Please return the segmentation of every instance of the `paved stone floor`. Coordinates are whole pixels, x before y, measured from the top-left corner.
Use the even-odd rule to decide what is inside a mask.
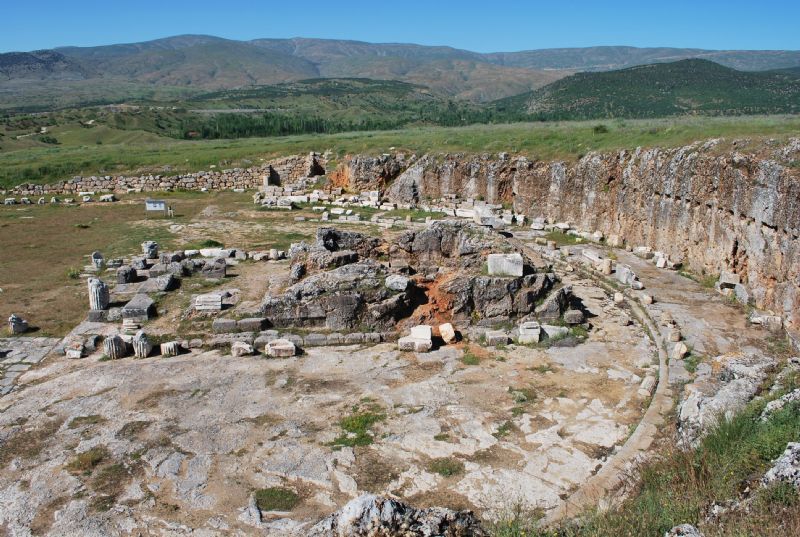
[[[32,366],[41,362],[48,353],[61,341],[57,338],[39,337],[16,337],[0,339],[0,396],[8,394],[14,389],[17,378],[25,372]]]

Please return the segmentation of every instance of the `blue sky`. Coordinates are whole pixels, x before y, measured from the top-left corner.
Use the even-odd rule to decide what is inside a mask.
[[[386,42],[402,42],[451,46],[482,52],[603,45],[664,46],[722,49],[800,49],[800,0],[724,1],[683,0],[639,1],[533,1],[487,0],[437,1],[399,0],[394,2],[331,0],[318,1],[172,0],[151,1],[93,0],[38,0],[32,1],[0,0],[0,51],[29,50],[67,45],[87,46],[140,41],[187,33],[208,34],[235,39],[296,36]]]

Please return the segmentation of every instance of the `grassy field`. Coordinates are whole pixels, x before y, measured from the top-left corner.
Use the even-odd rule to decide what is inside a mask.
[[[104,127],[100,130],[82,128],[78,124],[58,126],[51,133],[61,144],[45,144],[32,137],[16,140],[8,133],[0,139],[0,187],[8,187],[24,182],[50,182],[78,175],[121,174],[148,172],[166,174],[207,169],[212,165],[220,167],[248,166],[270,157],[314,151],[332,151],[336,157],[356,153],[383,153],[395,149],[418,153],[434,151],[457,152],[507,152],[540,159],[575,159],[591,151],[609,151],[640,146],[673,147],[713,137],[738,138],[775,138],[781,140],[800,134],[800,116],[750,116],[729,118],[683,117],[674,119],[614,121],[602,122],[606,129],[594,129],[600,122],[523,123],[500,125],[479,125],[449,128],[441,127],[411,128],[403,130],[228,140],[185,141],[158,137],[142,131],[122,131]]]
[[[309,205],[297,210],[260,210],[253,204],[250,194],[229,191],[206,193],[187,191],[160,194],[175,210],[175,218],[145,216],[143,208],[144,194],[121,195],[121,202],[108,204],[0,206],[0,318],[5,319],[15,312],[38,328],[37,335],[63,336],[87,315],[88,301],[85,279],[78,277],[93,251],[98,250],[108,259],[133,256],[141,252],[141,243],[146,240],[157,240],[162,250],[196,248],[211,240],[228,247],[249,250],[288,249],[291,243],[314,238],[319,221],[296,222],[294,217],[318,218]],[[367,222],[335,222],[330,225],[373,235],[399,233],[403,228],[385,230]],[[400,211],[387,213],[397,217],[424,215]],[[106,272],[102,278],[109,282],[115,275]],[[357,210],[367,219],[372,212]]]

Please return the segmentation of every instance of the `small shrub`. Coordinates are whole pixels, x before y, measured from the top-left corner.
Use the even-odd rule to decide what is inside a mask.
[[[108,455],[107,450],[103,447],[95,447],[77,455],[67,466],[68,470],[74,473],[83,473],[87,474],[92,472],[94,468],[98,466]]]
[[[300,498],[296,493],[288,489],[280,487],[268,487],[270,488],[260,489],[254,492],[257,507],[263,511],[291,511],[299,502]]]
[[[436,473],[444,477],[449,477],[458,475],[464,472],[464,463],[454,458],[438,458],[431,461],[428,466],[428,470],[434,473]]]
[[[602,124],[598,124],[593,127],[593,133],[597,135],[598,134],[605,134],[609,132],[609,130],[607,126]]]
[[[79,278],[81,273],[80,269],[73,267],[71,267],[67,269],[66,274],[68,278],[73,279],[77,279]]]

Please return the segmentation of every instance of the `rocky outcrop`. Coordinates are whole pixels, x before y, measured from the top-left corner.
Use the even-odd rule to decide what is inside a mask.
[[[768,485],[775,482],[782,482],[790,485],[796,489],[800,490],[800,443],[789,442],[785,450],[770,469],[765,474],[762,480],[763,484]]]
[[[477,518],[469,511],[456,511],[438,507],[418,509],[392,499],[369,495],[363,495],[351,501],[340,510],[327,517],[312,527],[307,533],[308,537],[481,537],[486,535]]]
[[[411,298],[408,292],[396,292],[386,286],[387,269],[374,261],[366,260],[310,275],[290,287],[280,296],[266,296],[262,305],[263,315],[276,327],[298,326],[323,327],[333,330],[353,330],[363,325],[379,329],[392,328],[397,320],[409,314],[412,308]]]
[[[674,149],[639,149],[609,154],[591,153],[574,163],[537,161],[522,157],[453,154],[424,156],[418,159],[385,156],[373,161],[360,156],[344,161],[337,171],[341,186],[354,190],[386,187],[385,194],[395,203],[421,203],[438,198],[482,199],[490,203],[512,203],[515,211],[531,218],[544,218],[554,222],[569,222],[577,229],[602,232],[606,236],[617,236],[630,245],[646,246],[682,261],[686,268],[701,274],[718,274],[725,270],[739,275],[755,307],[772,310],[792,322],[800,324],[800,172],[788,163],[800,161],[800,142],[794,140],[785,147],[760,148],[756,154],[735,151],[719,154],[717,140]],[[397,179],[387,184],[398,166]]]
[[[331,186],[338,188],[342,188],[348,191],[356,193],[364,191],[383,191],[388,183],[397,177],[406,164],[404,157],[396,155],[384,155],[377,157],[362,155],[357,155],[347,158],[346,165],[337,168],[329,175]]]
[[[486,256],[491,252],[512,252],[511,244],[499,235],[481,226],[457,220],[443,220],[434,222],[424,230],[407,232],[402,235],[391,245],[389,252],[392,266],[413,266],[420,270],[427,268],[456,267],[464,270],[473,269],[481,269],[486,262]]]
[[[746,405],[756,394],[771,368],[775,367],[775,361],[768,357],[735,353],[715,357],[711,363],[702,363],[698,366],[695,380],[685,386],[683,399],[679,409],[679,432],[682,443],[688,446],[694,446],[708,429],[722,421],[730,419]]]
[[[391,243],[357,233],[319,227],[315,244],[297,243],[289,249],[292,260],[291,278],[295,283],[278,296],[267,295],[262,304],[263,315],[276,327],[300,326],[347,330],[363,326],[378,330],[394,329],[397,322],[412,317],[418,323],[433,321],[491,324],[530,316],[557,282],[554,273],[537,273],[532,261],[520,253],[512,254],[518,262],[518,275],[487,275],[487,258],[491,253],[508,252],[514,248],[506,238],[484,227],[458,220],[435,221],[423,230],[406,232]],[[557,292],[555,314],[542,319],[554,320],[561,315],[568,292],[563,288]],[[388,250],[389,258],[387,263],[384,255]]]

